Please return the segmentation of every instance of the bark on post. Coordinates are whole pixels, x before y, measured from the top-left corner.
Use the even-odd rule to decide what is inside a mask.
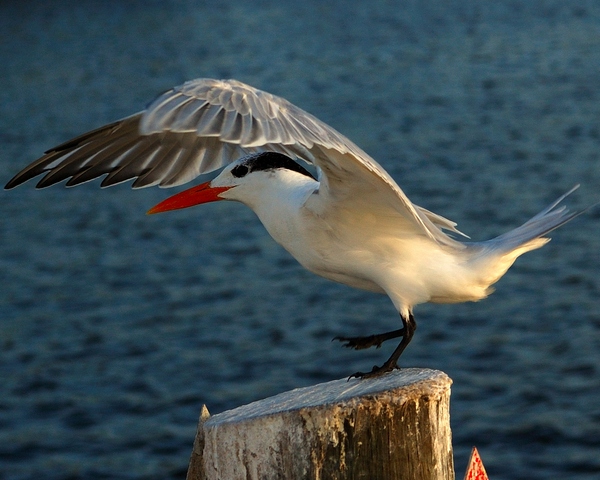
[[[203,427],[205,422],[210,418],[210,414],[206,406],[207,405],[202,405],[201,411],[197,428],[197,431],[190,459],[186,480],[191,480],[204,479],[205,477],[203,473],[203,461],[202,463],[204,444],[204,432]]]
[[[442,372],[425,369],[402,369],[375,379],[363,380],[338,380],[287,392],[207,418],[207,412],[202,415],[187,480],[238,479],[279,479],[283,480],[310,479],[368,479],[453,480],[454,474],[449,417],[450,378]]]

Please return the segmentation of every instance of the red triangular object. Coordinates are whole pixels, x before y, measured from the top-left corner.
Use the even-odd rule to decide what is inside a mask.
[[[476,448],[473,447],[464,480],[489,480],[483,464],[478,452]]]

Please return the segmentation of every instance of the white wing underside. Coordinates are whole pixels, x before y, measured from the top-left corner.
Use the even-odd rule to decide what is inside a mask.
[[[415,233],[424,235],[440,244],[460,248],[464,245],[447,236],[441,228],[460,234],[453,222],[411,203],[396,183],[378,163],[339,132],[284,99],[232,80],[196,79],[168,91],[152,102],[144,111],[80,136],[49,151],[14,177],[5,188],[12,188],[42,173],[47,173],[36,186],[42,188],[68,179],[66,186],[72,186],[106,175],[101,185],[106,187],[134,179],[133,188],[152,186],[171,187],[187,183],[201,174],[214,171],[247,154],[262,151],[276,151],[315,165],[323,177],[321,186],[331,198],[350,204],[373,205],[377,210],[388,209],[401,216]]]

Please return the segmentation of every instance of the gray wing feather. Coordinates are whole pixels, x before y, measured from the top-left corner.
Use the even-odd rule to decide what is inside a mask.
[[[201,174],[216,170],[249,153],[271,150],[302,159],[319,167],[327,178],[326,186],[339,198],[360,195],[362,184],[379,184],[381,188],[369,188],[370,201],[390,206],[413,224],[415,228],[438,242],[455,246],[456,242],[442,232],[441,228],[454,230],[454,223],[412,204],[395,182],[380,165],[353,143],[334,129],[284,99],[233,80],[196,79],[170,90],[159,96],[142,112],[84,134],[54,148],[17,174],[4,188],[12,188],[42,174],[46,174],[36,186],[42,188],[66,180],[69,187],[106,175],[101,184],[105,188],[134,178],[133,189],[151,186],[172,187],[188,182]]]

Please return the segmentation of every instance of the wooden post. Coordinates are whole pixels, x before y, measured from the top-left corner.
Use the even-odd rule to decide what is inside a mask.
[[[402,369],[374,379],[342,379],[287,392],[209,417],[204,406],[188,473],[188,480],[289,479],[341,480],[350,479],[383,480],[453,480],[454,473],[449,416],[450,378],[442,372],[425,369]]]

